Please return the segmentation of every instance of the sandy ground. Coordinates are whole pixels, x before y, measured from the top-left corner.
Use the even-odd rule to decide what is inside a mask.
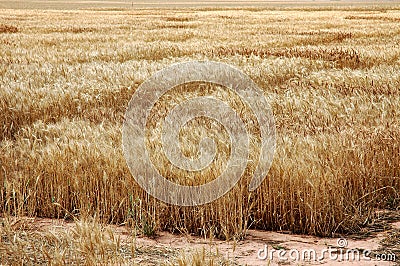
[[[330,238],[322,238],[310,236],[266,231],[249,230],[245,239],[241,241],[224,241],[213,239],[208,239],[187,235],[176,235],[166,232],[159,232],[155,238],[140,236],[135,236],[136,252],[135,262],[141,265],[157,265],[164,261],[170,260],[172,256],[176,256],[184,252],[188,254],[204,249],[209,252],[219,255],[234,265],[394,265],[394,262],[377,260],[376,256],[383,254],[394,254],[389,250],[385,250],[381,245],[381,241],[386,238],[389,232],[400,229],[400,221],[389,223],[390,230],[375,233],[368,237],[350,236],[346,239]],[[36,229],[40,231],[67,229],[73,227],[74,223],[61,220],[30,218]],[[115,234],[120,237],[122,242],[131,243],[132,235],[132,230],[123,226],[110,226]],[[317,258],[324,254],[324,259],[302,259],[301,253],[309,250],[315,250]],[[348,259],[345,254],[349,250],[356,250],[360,253],[354,257],[350,254]],[[372,251],[369,255],[370,260],[363,256],[363,250]],[[264,260],[259,258],[265,256],[266,249],[269,257]],[[271,257],[270,253],[272,249],[276,250]],[[332,251],[323,253],[323,249]],[[280,250],[281,258],[277,257]],[[297,257],[296,249],[299,253],[299,257]],[[331,253],[332,259],[328,258]]]

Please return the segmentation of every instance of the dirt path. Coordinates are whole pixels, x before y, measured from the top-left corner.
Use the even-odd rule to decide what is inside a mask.
[[[273,252],[271,265],[277,265],[281,264],[290,265],[319,265],[317,264],[332,265],[391,265],[394,263],[374,260],[365,260],[363,256],[363,251],[368,250],[372,251],[379,250],[382,246],[378,243],[383,239],[388,232],[380,233],[372,238],[360,240],[347,240],[347,246],[341,249],[337,242],[339,239],[325,238],[319,238],[310,236],[283,234],[283,233],[249,230],[246,239],[237,243],[215,240],[211,241],[195,237],[179,236],[164,232],[154,240],[139,237],[136,244],[140,247],[151,247],[189,249],[197,249],[216,250],[228,260],[239,265],[267,265],[270,258],[271,250],[281,250],[281,259],[278,256],[277,251]],[[307,260],[303,260],[301,254],[307,250],[314,250],[316,253],[316,257],[320,257],[324,249],[331,249],[332,253],[332,259],[329,259],[329,252],[324,252],[325,258],[320,261]],[[346,251],[352,249],[356,250],[360,253],[354,253],[355,257],[349,252],[349,259],[346,259]],[[265,257],[265,248],[269,254],[267,259],[263,260],[257,256]],[[343,250],[343,256],[340,260],[340,249]],[[389,251],[382,251],[382,254],[389,254]],[[375,255],[366,253],[375,259]],[[298,256],[295,250],[300,251]],[[400,224],[396,225],[400,228]]]
[[[184,253],[190,254],[196,251],[205,251],[210,254],[216,254],[225,261],[229,261],[233,265],[351,265],[394,265],[394,252],[381,244],[393,232],[400,232],[400,221],[390,223],[391,229],[382,232],[376,233],[369,237],[364,237],[360,239],[356,236],[349,237],[348,239],[326,238],[265,231],[249,230],[245,240],[236,242],[206,239],[187,235],[176,235],[166,232],[161,232],[154,238],[139,236],[133,237],[132,232],[128,227],[118,226],[109,226],[116,236],[120,238],[122,243],[134,243],[136,249],[134,261],[141,265],[158,265],[167,261],[173,263],[173,259]],[[70,223],[60,220],[42,219],[36,218],[31,221],[35,230],[43,231],[66,230],[74,227],[74,223]],[[388,261],[378,260],[376,256],[385,256]],[[324,258],[320,260],[321,254],[324,254]]]

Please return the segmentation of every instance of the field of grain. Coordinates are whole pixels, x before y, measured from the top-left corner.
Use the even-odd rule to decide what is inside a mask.
[[[163,230],[229,239],[245,238],[246,229],[281,230],[314,235],[327,236],[359,232],[365,227],[374,223],[379,209],[399,210],[400,201],[400,4],[377,6],[340,6],[213,8],[59,10],[0,10],[0,212],[5,216],[22,216],[73,219],[94,217],[104,223],[127,225],[150,237]],[[212,203],[196,207],[183,207],[167,205],[151,197],[136,184],[127,167],[121,148],[121,129],[128,102],[140,84],[158,70],[171,64],[191,60],[213,60],[233,65],[251,77],[264,92],[273,110],[277,132],[276,153],[268,176],[257,190],[249,193],[245,182],[240,183],[223,197]],[[153,112],[161,111],[166,102],[160,104]],[[199,93],[190,89],[181,93]]]

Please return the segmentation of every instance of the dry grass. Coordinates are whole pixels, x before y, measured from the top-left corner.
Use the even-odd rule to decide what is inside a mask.
[[[96,219],[91,218],[66,222],[58,221],[52,221],[23,217],[11,217],[7,216],[0,218],[0,265],[15,265],[19,264],[28,265],[149,265],[236,265],[224,259],[211,244],[207,249],[195,250],[173,247],[149,247],[137,245],[136,231],[134,230],[129,234],[119,232],[117,227],[113,227],[99,223]]]
[[[125,243],[121,243],[120,239],[113,235],[113,231],[93,221],[77,221],[73,227],[64,229],[44,231],[33,228],[31,223],[23,219],[5,218],[1,220],[0,233],[1,237],[0,246],[0,263],[8,265],[22,264],[27,265],[108,265],[112,264],[126,265],[135,254],[135,249],[134,245],[128,245]]]
[[[169,266],[177,265],[180,266],[190,266],[188,265],[195,266],[211,266],[220,265],[222,266],[235,265],[227,260],[222,258],[218,255],[218,251],[215,253],[204,248],[190,253],[181,252],[181,254],[172,260],[167,261],[164,265]]]
[[[0,15],[8,24],[17,26],[18,32],[0,35],[0,201],[0,212],[9,214],[48,217],[95,216],[104,222],[130,224],[150,236],[160,230],[208,235],[213,234],[221,238],[244,237],[247,228],[272,229],[331,236],[340,233],[356,232],[373,218],[377,208],[399,208],[400,172],[400,74],[399,24],[393,19],[399,16],[399,6],[394,6],[299,9],[209,9],[161,10],[41,11],[1,10]],[[206,206],[187,208],[166,205],[147,195],[135,182],[128,170],[121,150],[121,127],[127,103],[139,84],[157,70],[170,64],[194,59],[222,61],[237,66],[260,85],[273,108],[278,134],[276,155],[270,172],[260,187],[253,193],[248,192],[246,178],[224,197]],[[170,104],[167,96],[165,102],[153,110],[156,114]],[[196,91],[183,91],[182,98],[193,96]],[[97,253],[88,258],[96,262]],[[361,16],[372,19],[350,19]],[[214,177],[203,175],[203,181]],[[189,155],[196,152],[187,147]],[[209,128],[214,135],[217,128]]]

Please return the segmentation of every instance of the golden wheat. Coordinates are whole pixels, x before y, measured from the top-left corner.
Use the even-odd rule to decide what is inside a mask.
[[[374,218],[377,208],[399,208],[400,172],[400,86],[399,11],[398,5],[377,7],[261,8],[227,9],[221,8],[137,10],[34,11],[24,10],[0,10],[0,16],[7,22],[0,29],[0,177],[0,212],[7,214],[64,218],[72,216],[97,216],[104,222],[130,224],[149,236],[160,230],[208,235],[213,234],[221,238],[244,237],[247,228],[272,229],[331,236],[337,233],[356,232]],[[273,109],[278,132],[276,155],[267,178],[256,191],[248,193],[246,178],[222,198],[208,205],[196,207],[169,206],[149,196],[138,186],[129,172],[122,154],[121,129],[124,113],[130,98],[140,83],[156,71],[170,64],[190,60],[214,60],[229,63],[243,70],[263,89]],[[153,111],[156,116],[171,104],[167,96]],[[204,177],[203,181],[212,179],[218,171]],[[186,153],[196,153],[189,144]],[[162,166],[164,158],[155,158]],[[215,165],[223,165],[224,157]],[[93,263],[99,256],[93,253]]]

